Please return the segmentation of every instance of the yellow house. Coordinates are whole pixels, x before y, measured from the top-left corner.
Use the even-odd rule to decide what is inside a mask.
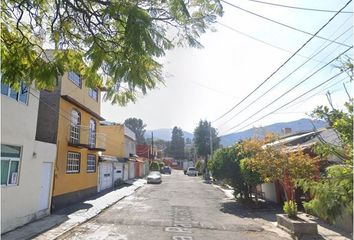
[[[98,190],[100,191],[114,186],[118,179],[124,180],[128,180],[128,172],[129,168],[128,161],[129,159],[125,157],[125,146],[124,125],[118,124],[117,123],[103,122],[100,127],[101,131],[106,137],[106,139],[109,144],[106,145],[106,150],[99,158],[99,181]]]
[[[74,72],[68,72],[61,77],[57,88],[53,91],[41,91],[36,138],[38,140],[57,144],[57,148],[53,188],[52,208],[53,210],[67,206],[71,203],[79,201],[97,192],[98,176],[98,171],[97,169],[99,152],[104,152],[106,142],[105,135],[100,132],[100,126],[99,121],[105,120],[100,115],[100,107],[101,91],[98,89],[92,89],[86,86],[84,80],[79,75]]]
[[[125,152],[124,143],[125,145],[124,138],[124,125],[120,124],[112,123],[106,124],[102,123],[100,127],[102,133],[106,135],[106,138],[109,142],[106,147],[106,152],[105,150],[104,155],[116,156],[120,158],[126,157],[125,156]]]

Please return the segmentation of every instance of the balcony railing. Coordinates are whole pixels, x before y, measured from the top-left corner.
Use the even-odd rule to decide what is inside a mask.
[[[75,125],[71,124],[69,125],[68,140],[68,144],[72,146],[84,148],[87,148],[91,150],[103,151],[105,150],[106,142],[106,134],[101,133],[92,131],[88,126],[80,125]]]

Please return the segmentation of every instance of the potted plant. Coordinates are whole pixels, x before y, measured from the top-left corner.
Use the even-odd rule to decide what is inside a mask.
[[[297,205],[295,201],[291,200],[290,200],[286,202],[285,201],[283,208],[285,215],[286,213],[288,217],[292,219],[296,219],[297,217]]]
[[[279,227],[297,236],[304,235],[314,235],[318,234],[317,225],[317,223],[307,220],[302,219],[297,216],[297,203],[293,200],[289,200],[284,203],[283,209],[285,214],[277,214],[277,219],[278,227]]]

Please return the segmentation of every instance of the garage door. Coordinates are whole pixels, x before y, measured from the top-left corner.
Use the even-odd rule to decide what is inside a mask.
[[[123,180],[125,181],[129,179],[129,164],[127,163],[124,164],[123,175],[124,175]]]
[[[134,161],[130,161],[129,166],[129,179],[135,178],[135,163]]]
[[[112,173],[113,169],[112,167],[112,163],[108,162],[109,163],[103,162],[101,162],[100,165],[100,186],[100,191],[101,191],[108,188],[112,187],[113,178]]]
[[[116,181],[118,179],[123,179],[123,163],[114,163],[114,181]]]

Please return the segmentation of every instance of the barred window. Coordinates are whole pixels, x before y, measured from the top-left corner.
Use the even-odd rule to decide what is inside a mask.
[[[74,109],[73,109],[71,113],[71,117],[70,132],[70,142],[76,144],[80,143],[80,125],[81,117],[80,112],[79,112]]]
[[[87,172],[95,172],[96,170],[96,156],[92,154],[88,154],[87,157]]]
[[[68,152],[67,165],[66,172],[69,173],[79,173],[80,171],[80,153],[72,152]]]
[[[93,148],[96,146],[96,121],[92,119],[90,119],[89,126],[89,146]]]

